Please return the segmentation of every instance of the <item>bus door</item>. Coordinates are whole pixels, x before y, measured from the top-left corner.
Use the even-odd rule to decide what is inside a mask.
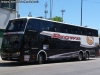
[[[31,45],[30,41],[31,43],[30,38],[31,37],[24,36],[23,39],[23,46],[22,44],[23,48],[22,46],[22,52],[23,56],[21,57],[24,57],[24,61],[29,61],[29,60],[31,56],[31,51],[30,53],[31,49],[31,48],[30,44]]]

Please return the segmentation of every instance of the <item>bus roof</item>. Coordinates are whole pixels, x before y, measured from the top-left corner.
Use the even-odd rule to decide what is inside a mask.
[[[29,19],[36,19],[48,21],[53,22],[64,24],[75,26],[85,28],[92,29],[97,30],[99,30],[95,28],[91,28],[86,26],[81,26],[73,24],[66,23],[62,22],[55,21],[47,19],[34,17],[21,17],[19,18],[14,18],[17,19],[26,19],[24,18]]]

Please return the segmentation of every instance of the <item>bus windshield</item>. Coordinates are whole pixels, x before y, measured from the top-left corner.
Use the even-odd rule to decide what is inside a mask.
[[[2,48],[19,48],[19,46],[20,42],[19,44],[21,37],[21,35],[17,35],[13,34],[15,35],[4,35],[2,46]]]
[[[28,19],[18,19],[14,20],[10,20],[5,31],[6,32],[15,32],[24,31],[27,20]]]

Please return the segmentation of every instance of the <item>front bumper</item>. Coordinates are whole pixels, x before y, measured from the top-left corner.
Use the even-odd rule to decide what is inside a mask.
[[[17,61],[21,60],[20,59],[20,54],[8,53],[1,53],[1,59],[4,60]]]

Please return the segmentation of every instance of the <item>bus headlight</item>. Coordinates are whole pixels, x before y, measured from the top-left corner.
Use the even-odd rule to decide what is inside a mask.
[[[12,55],[18,55],[16,56],[20,55],[20,52],[17,52]]]
[[[1,55],[4,55],[3,51],[2,53],[1,51]]]

